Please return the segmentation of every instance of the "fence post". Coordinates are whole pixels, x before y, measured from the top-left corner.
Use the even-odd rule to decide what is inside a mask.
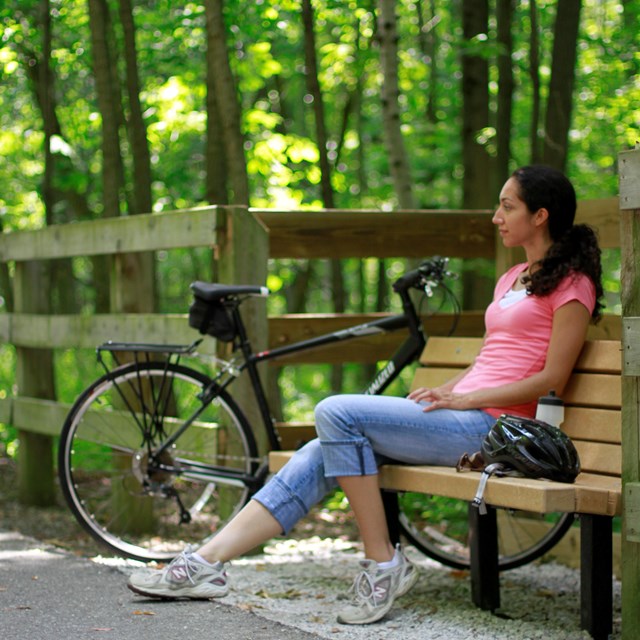
[[[41,506],[49,506],[55,503],[55,494],[53,456],[53,437],[20,430],[18,434],[19,441],[18,464],[18,488],[20,501],[26,504]],[[47,349],[16,347],[16,379],[19,396],[47,399],[55,399],[53,367],[53,350]],[[50,312],[50,282],[48,264],[42,261],[17,261],[15,265],[14,287],[15,291],[15,312],[20,313],[36,313],[45,314]]]
[[[221,283],[234,284],[252,284],[266,286],[269,251],[269,240],[268,231],[256,215],[243,206],[226,206],[217,209],[218,245],[217,243],[218,279]],[[253,347],[257,350],[267,349],[268,344],[268,332],[266,299],[253,298],[243,303],[242,312]],[[249,382],[243,375],[234,385],[234,397],[238,402],[252,425],[261,425],[261,418],[256,403],[248,400],[251,396]],[[261,452],[265,452],[267,443],[262,430],[257,430],[256,435]],[[269,371],[264,366],[259,373],[267,389]]]
[[[637,613],[640,608],[640,391],[640,268],[638,262],[640,258],[640,148],[619,153],[620,198],[621,220],[621,265],[623,346],[622,387],[622,471],[623,505],[622,560],[622,640],[637,639]]]

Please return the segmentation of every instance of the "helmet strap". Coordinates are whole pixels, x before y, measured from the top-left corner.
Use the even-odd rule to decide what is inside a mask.
[[[478,508],[481,515],[485,515],[487,512],[486,504],[483,497],[488,480],[493,474],[500,476],[505,475],[505,469],[503,463],[492,463],[484,468],[482,472],[480,482],[475,496],[471,503],[474,507]]]

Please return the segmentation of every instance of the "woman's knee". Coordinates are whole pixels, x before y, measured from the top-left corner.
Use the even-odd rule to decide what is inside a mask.
[[[345,396],[331,396],[324,399],[317,404],[315,408],[315,416],[316,430],[320,439],[333,439],[340,433],[344,431],[345,423],[345,411],[344,413],[345,400]]]

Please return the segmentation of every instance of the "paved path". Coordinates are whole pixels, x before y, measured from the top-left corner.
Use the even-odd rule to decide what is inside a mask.
[[[0,639],[5,640],[129,640],[136,639],[169,640],[309,640],[320,637],[261,617],[250,611],[216,602],[166,602],[134,598],[124,584],[125,578],[120,571],[58,550],[16,533],[0,532]]]
[[[192,601],[164,602],[133,595],[125,586],[126,574],[134,570],[135,563],[116,558],[81,558],[18,534],[0,531],[0,640],[426,640],[449,640],[453,638],[487,640],[587,640],[589,635],[579,629],[579,572],[553,563],[529,565],[503,574],[501,579],[503,607],[497,616],[478,609],[471,604],[468,574],[441,566],[408,547],[406,552],[422,572],[416,587],[397,602],[385,618],[374,625],[354,626],[336,624],[336,611],[345,604],[345,596],[358,568],[359,550],[349,543],[336,539],[280,540],[267,547],[264,554],[235,561],[229,570],[232,590],[222,601]],[[620,638],[620,583],[614,582],[614,640]]]

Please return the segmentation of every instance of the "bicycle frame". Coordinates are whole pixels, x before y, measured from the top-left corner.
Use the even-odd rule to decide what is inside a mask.
[[[281,446],[258,369],[260,363],[276,359],[283,356],[365,336],[408,329],[409,335],[375,377],[363,393],[370,395],[380,394],[397,378],[405,367],[418,358],[426,343],[422,325],[407,289],[398,292],[402,301],[403,313],[374,320],[347,328],[266,351],[253,352],[238,306],[233,309],[234,320],[238,329],[237,349],[241,352],[243,361],[239,364],[227,362],[210,384],[202,390],[200,397],[202,404],[201,408],[189,417],[154,453],[157,458],[170,448],[195,421],[213,398],[221,391],[225,391],[243,371],[247,370],[271,450],[280,450]],[[152,345],[117,343],[110,343],[97,349],[110,351],[127,350],[172,353],[178,355],[194,355],[200,340],[188,346],[174,345]],[[228,470],[220,469],[217,477],[234,477],[250,486],[255,484],[256,478],[234,473],[229,474]]]
[[[399,291],[404,313],[363,323],[347,328],[273,349],[254,353],[251,346],[237,308],[234,311],[239,332],[239,342],[244,361],[238,368],[238,374],[247,369],[258,404],[263,424],[269,439],[269,444],[272,450],[281,449],[258,368],[260,363],[314,348],[371,335],[408,329],[410,334],[375,377],[363,393],[370,395],[381,394],[399,375],[403,368],[418,358],[426,343],[422,325],[407,291]],[[219,386],[224,390],[234,379],[230,377]]]

